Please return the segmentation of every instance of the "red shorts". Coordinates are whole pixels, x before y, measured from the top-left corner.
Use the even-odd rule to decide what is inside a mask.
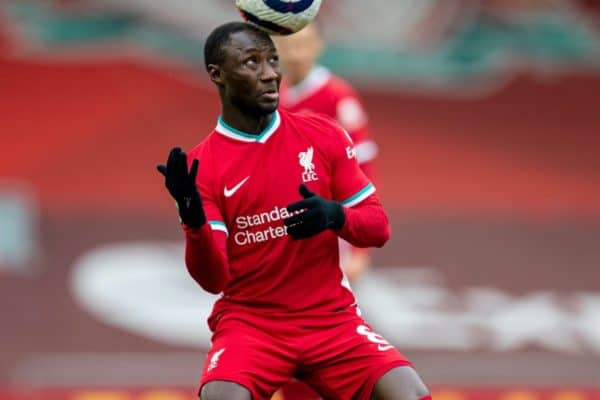
[[[372,329],[356,312],[355,308],[348,309],[315,319],[276,319],[244,314],[225,313],[217,323],[212,339],[212,345],[203,368],[200,387],[210,381],[221,380],[235,382],[247,388],[252,395],[253,400],[269,400],[273,393],[293,377],[306,383],[327,400],[369,400],[375,384],[380,377],[394,367],[412,365],[405,357]]]

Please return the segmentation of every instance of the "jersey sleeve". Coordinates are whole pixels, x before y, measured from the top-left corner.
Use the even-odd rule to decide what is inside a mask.
[[[356,150],[348,132],[333,123],[333,132],[330,153],[332,157],[331,174],[331,187],[334,200],[338,201],[344,206],[345,222],[341,229],[336,232],[340,237],[356,247],[381,247],[386,243],[390,235],[389,220],[375,192],[375,188],[361,169],[356,158]]]
[[[208,223],[199,228],[191,228],[184,226],[186,241],[185,256],[186,266],[190,275],[202,287],[209,292],[217,294],[223,290],[230,279],[229,266],[226,250],[227,229],[211,189],[210,174],[206,164],[204,171],[201,159],[192,152],[188,158],[190,165],[194,158],[198,158],[200,162],[198,175],[196,183],[199,190]]]
[[[198,186],[204,209],[207,221],[213,231],[220,232],[228,236],[229,233],[223,217],[219,208],[218,207],[214,197],[210,190],[206,186],[205,184],[199,184]]]
[[[372,194],[353,208],[344,208],[345,217],[345,223],[337,233],[341,238],[349,242],[352,246],[360,248],[375,247],[382,247],[389,239],[391,234],[389,220],[376,194]]]
[[[374,176],[375,176],[374,160],[377,156],[378,152],[378,148],[373,138],[368,126],[368,118],[365,110],[357,95],[348,87],[341,95],[336,104],[335,111],[336,119],[341,126],[348,132],[354,144],[356,151],[356,158],[363,171],[372,182],[375,182]]]
[[[358,163],[356,149],[350,135],[342,128],[338,126],[332,125],[333,132],[330,151],[332,156],[331,177],[332,193],[333,199],[340,202],[346,207],[352,207],[358,204],[375,192],[375,188],[373,184],[361,169]]]
[[[207,220],[212,230],[215,231],[221,232],[228,236],[228,230],[221,212],[218,206],[217,197],[213,189],[214,185],[211,179],[211,167],[209,162],[203,163],[201,157],[197,152],[191,152],[188,158],[188,164],[191,164],[194,158],[199,158],[199,163],[198,174],[196,182],[202,200],[203,206]]]

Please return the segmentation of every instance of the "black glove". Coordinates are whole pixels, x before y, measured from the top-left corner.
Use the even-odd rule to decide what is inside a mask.
[[[192,228],[197,228],[203,226],[206,222],[206,217],[202,206],[202,202],[196,184],[196,178],[198,167],[198,160],[194,158],[189,174],[187,166],[187,155],[179,147],[175,147],[170,151],[166,166],[161,164],[157,165],[157,169],[165,178],[165,185],[171,195],[175,200],[180,217],[180,222]]]
[[[312,192],[302,183],[299,188],[300,193],[304,199],[293,203],[287,206],[287,211],[292,213],[299,211],[301,212],[284,219],[284,223],[287,228],[288,234],[294,239],[302,239],[311,237],[327,229],[339,229],[345,224],[345,216],[342,205],[338,202],[325,199]]]

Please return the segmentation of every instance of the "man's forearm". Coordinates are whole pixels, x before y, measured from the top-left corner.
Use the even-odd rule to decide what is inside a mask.
[[[345,222],[341,229],[336,231],[339,236],[347,241],[354,246],[362,248],[367,247],[381,247],[389,240],[391,232],[389,221],[384,209],[376,195],[371,195],[361,203],[351,208],[344,208],[345,218]]]
[[[226,248],[225,239],[217,238],[213,232],[209,224],[205,224],[200,228],[195,229],[184,227],[186,240],[185,257],[186,266],[189,273],[193,278],[202,288],[211,293],[220,293],[225,287],[230,278],[228,261],[226,255]]]

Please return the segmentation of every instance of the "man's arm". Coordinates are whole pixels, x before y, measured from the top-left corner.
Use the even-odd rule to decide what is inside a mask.
[[[224,232],[214,232],[207,220],[207,209],[209,216],[215,216],[219,214],[210,199],[205,203],[199,193],[196,181],[199,163],[197,159],[192,160],[188,173],[188,161],[186,153],[177,147],[171,150],[166,164],[157,165],[157,169],[165,177],[165,186],[175,201],[186,238],[186,266],[190,274],[202,288],[212,293],[218,293],[222,291],[230,278],[226,253],[226,237]]]
[[[296,239],[305,239],[313,236],[327,229],[332,229],[341,237],[356,247],[382,247],[389,240],[390,234],[389,220],[381,204],[376,196],[372,194],[352,207],[344,207],[341,202],[326,199],[309,190],[306,185],[301,184],[299,190],[303,199],[288,205],[287,209],[292,215],[284,220],[289,235]]]
[[[331,134],[325,137],[330,140],[324,145],[331,160],[331,184],[332,200],[324,198],[310,190],[305,184],[301,184],[299,190],[302,199],[287,206],[287,210],[292,215],[284,220],[289,235],[294,239],[303,239],[311,237],[327,229],[331,229],[351,244],[358,247],[382,247],[389,238],[390,234],[389,222],[386,213],[375,194],[375,188],[361,170],[356,159],[356,153],[352,141],[347,132],[337,125],[333,124],[329,120],[323,119],[323,133]]]
[[[184,226],[186,243],[185,250],[185,259],[187,270],[194,280],[205,290],[214,294],[220,293],[225,287],[230,278],[227,256],[226,255],[226,233],[212,230],[209,224],[205,224],[200,228],[190,228]]]
[[[345,218],[345,222],[341,228],[336,231],[339,236],[354,246],[362,248],[369,247],[381,247],[390,239],[391,231],[389,221],[386,213],[377,196],[372,194],[360,203],[351,208],[343,207]]]

